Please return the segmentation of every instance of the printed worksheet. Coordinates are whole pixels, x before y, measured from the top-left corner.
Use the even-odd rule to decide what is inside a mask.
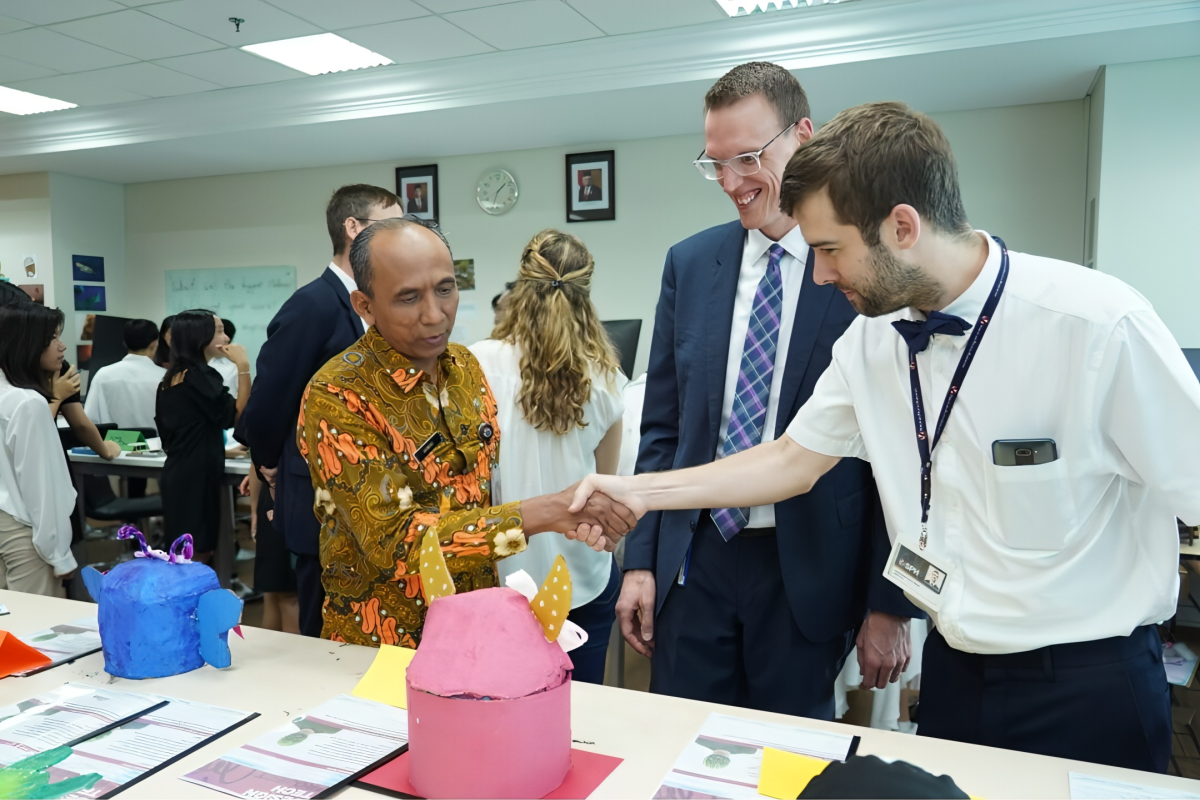
[[[51,664],[21,673],[13,673],[19,676],[29,675],[101,650],[101,643],[96,616],[91,616],[20,637],[22,641],[40,651],[51,660]]]
[[[831,761],[844,761],[848,756],[855,737],[813,729],[775,724],[721,714],[711,713],[694,739],[680,755],[654,796],[658,798],[759,798],[758,787],[763,747],[769,747]]]
[[[347,782],[356,775],[395,754],[408,743],[407,713],[403,709],[347,695],[340,695],[309,712],[182,777],[186,781],[239,797],[272,798],[313,798],[323,792]]]
[[[1153,800],[1167,800],[1174,797],[1183,800],[1199,799],[1200,795],[1182,792],[1176,789],[1171,790],[1114,780],[1086,774],[1071,772],[1069,776],[1070,795],[1073,800],[1114,800],[1118,799]]]

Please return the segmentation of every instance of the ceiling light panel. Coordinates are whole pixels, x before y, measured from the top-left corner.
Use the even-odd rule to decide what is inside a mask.
[[[331,33],[314,35],[244,46],[243,50],[311,75],[354,70],[392,64],[393,60]]]
[[[849,0],[715,0],[718,6],[730,17],[745,16],[750,14],[799,8],[844,2]]]
[[[19,115],[33,114],[66,109],[78,107],[71,103],[6,87],[0,86],[0,112]]]

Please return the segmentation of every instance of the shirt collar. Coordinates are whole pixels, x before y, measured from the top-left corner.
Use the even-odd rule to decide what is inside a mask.
[[[393,348],[383,337],[374,326],[371,326],[361,339],[360,344],[373,352],[382,365],[405,394],[414,391],[418,385],[427,379],[423,371],[416,369],[408,358]],[[443,376],[449,376],[451,372],[463,368],[448,345],[446,350],[439,358],[439,367]]]
[[[782,238],[778,242],[774,242],[757,229],[752,229],[747,232],[746,250],[754,256],[754,261],[756,261],[768,252],[771,245],[778,244],[783,247],[786,253],[801,262],[806,262],[808,251],[808,246],[802,235],[799,226],[795,226]]]
[[[989,234],[983,231],[975,231],[984,237],[988,250],[987,258],[978,276],[964,292],[941,311],[946,314],[959,317],[971,326],[963,336],[940,336],[937,341],[946,343],[957,349],[964,347],[975,324],[990,294],[999,271],[1001,259],[1001,250]],[[916,309],[909,309],[910,318],[921,322],[924,315]]]
[[[146,356],[133,353],[129,353],[121,360],[123,361],[140,363],[140,361],[145,361],[153,364],[153,360]]]
[[[357,286],[353,278],[349,276],[334,263],[330,262],[328,267],[343,284],[347,289],[348,293],[356,290]]]

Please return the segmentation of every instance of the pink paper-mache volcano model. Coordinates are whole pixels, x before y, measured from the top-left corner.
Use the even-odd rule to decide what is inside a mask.
[[[407,671],[410,777],[413,787],[425,798],[539,798],[558,787],[570,767],[570,659],[558,644],[547,641],[526,597],[509,588],[489,588],[441,598],[429,606],[420,646]]]

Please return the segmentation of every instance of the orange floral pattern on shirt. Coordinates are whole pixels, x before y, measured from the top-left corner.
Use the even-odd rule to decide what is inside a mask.
[[[365,645],[393,644],[416,647],[427,608],[419,577],[418,543],[428,529],[435,528],[458,592],[498,585],[494,560],[525,549],[518,503],[489,508],[493,472],[498,461],[499,435],[495,402],[478,363],[466,348],[452,344],[439,360],[438,390],[372,328],[360,341],[328,362],[309,383],[299,416],[298,447],[308,462],[316,494],[314,512],[321,523],[320,553],[325,594],[323,637]]]

